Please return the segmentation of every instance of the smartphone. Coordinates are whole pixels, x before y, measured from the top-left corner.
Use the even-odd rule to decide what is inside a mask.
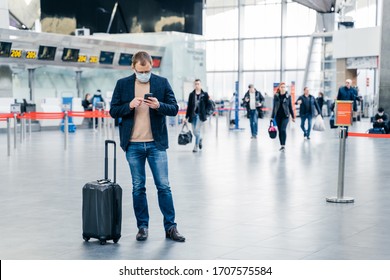
[[[153,94],[151,93],[147,93],[144,95],[144,99],[148,99],[149,97],[153,97]]]

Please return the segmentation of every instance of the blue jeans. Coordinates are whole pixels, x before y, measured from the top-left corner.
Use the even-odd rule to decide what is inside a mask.
[[[155,142],[131,142],[128,147],[126,153],[126,157],[130,168],[132,179],[133,189],[132,193],[133,197],[133,206],[138,228],[148,228],[149,224],[149,216],[145,184],[146,179],[145,170],[145,164],[147,160],[151,170],[158,193],[158,203],[163,216],[164,227],[166,231],[176,225],[175,220],[175,213],[171,191],[168,178],[168,164],[167,155],[165,150],[158,150],[156,147]]]
[[[198,147],[201,137],[201,131],[202,121],[200,121],[199,116],[197,113],[193,118],[192,121],[192,126],[193,132],[195,136],[195,143]]]
[[[309,137],[310,135],[312,124],[312,114],[307,114],[300,116],[301,118],[301,128],[304,133],[304,137],[305,136]],[[308,129],[305,129],[305,123],[307,119],[308,121]]]
[[[252,136],[257,136],[258,130],[258,113],[256,109],[254,110],[249,110],[250,123],[250,127]]]

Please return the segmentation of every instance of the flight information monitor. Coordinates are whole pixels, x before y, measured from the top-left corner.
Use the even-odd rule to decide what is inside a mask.
[[[62,61],[72,62],[76,62],[78,61],[79,53],[80,50],[79,49],[65,48],[64,48],[62,56]]]
[[[41,60],[54,60],[55,58],[56,51],[56,47],[48,46],[41,46],[43,45],[39,46],[38,55],[38,59]]]
[[[132,56],[133,56],[132,54],[122,53],[121,52],[118,64],[124,66],[130,66],[132,62]]]
[[[11,51],[11,49],[12,43],[8,42],[0,42],[0,57],[10,57]]]
[[[114,53],[115,52],[102,51],[100,52],[99,63],[102,64],[111,64],[113,63]]]

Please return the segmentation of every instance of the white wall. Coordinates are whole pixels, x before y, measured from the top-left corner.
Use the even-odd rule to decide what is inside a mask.
[[[333,57],[336,58],[360,57],[371,56],[379,56],[380,52],[380,37],[381,31],[380,27],[369,27],[371,28],[351,29],[339,30],[334,32],[333,37],[333,52],[334,50]]]

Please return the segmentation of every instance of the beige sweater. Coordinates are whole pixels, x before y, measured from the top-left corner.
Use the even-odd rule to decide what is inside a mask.
[[[134,117],[134,124],[131,135],[130,142],[149,142],[154,141],[151,129],[149,107],[143,103],[139,107],[135,108]],[[143,98],[145,94],[150,92],[150,83],[141,83],[136,80],[135,85],[135,97],[141,97]]]

